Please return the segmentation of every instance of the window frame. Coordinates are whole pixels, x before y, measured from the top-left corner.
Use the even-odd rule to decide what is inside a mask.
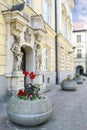
[[[77,35],[77,43],[81,43],[81,35]]]
[[[82,58],[82,49],[77,49],[77,58]]]
[[[49,62],[50,58],[49,60],[49,54],[50,54],[48,49],[46,48],[44,48],[44,61],[43,59],[44,63],[43,65],[45,65],[43,67],[44,71],[48,71],[49,69]]]
[[[43,15],[44,21],[48,23],[50,26],[51,22],[51,3],[49,1],[43,0],[42,3],[43,11]]]

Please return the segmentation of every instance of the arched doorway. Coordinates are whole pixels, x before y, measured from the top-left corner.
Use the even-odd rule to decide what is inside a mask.
[[[21,50],[23,54],[22,61],[21,68],[23,71],[27,71],[30,72],[35,70],[35,58],[33,49],[29,46],[23,45],[21,48]],[[25,77],[24,81],[24,85],[28,84],[30,81],[29,82],[29,77]]]
[[[77,66],[76,69],[76,75],[78,72],[79,75],[83,75],[84,71],[83,67],[81,66]]]

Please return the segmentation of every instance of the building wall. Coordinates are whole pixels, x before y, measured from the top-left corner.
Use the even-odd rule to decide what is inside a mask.
[[[46,86],[47,85],[55,84],[55,36],[56,34],[54,30],[55,24],[54,26],[55,21],[53,20],[54,18],[54,12],[53,14],[52,12],[51,18],[51,23],[50,27],[45,21],[44,23],[44,27],[45,25],[46,32],[45,36],[42,37],[40,41],[42,57],[41,71],[43,78],[43,82]],[[0,98],[5,95],[6,95],[6,93],[8,89],[13,89],[7,85],[8,83],[6,76],[6,69],[7,61],[6,63],[7,55],[6,57],[7,51],[7,46],[9,45],[6,45],[7,41],[7,31],[6,22],[4,17],[1,11],[5,11],[11,9],[12,6],[23,2],[23,0],[6,0],[8,1],[3,0],[2,3],[0,0],[0,51],[1,49],[0,54]],[[32,16],[34,16],[38,14],[42,14],[42,1],[40,0],[38,0],[38,4],[37,5],[35,0],[32,0],[32,8],[27,4],[25,9],[23,10],[28,14],[29,14],[30,18]],[[50,53],[49,54],[49,66],[48,70],[44,70],[43,64],[44,64],[43,56],[44,48],[48,49]],[[52,4],[53,6],[52,5],[51,11],[53,12],[54,11],[54,4],[53,4],[54,0],[52,0],[51,6]],[[11,42],[12,38],[12,36],[10,40],[9,38],[9,42]],[[31,22],[30,20],[30,27],[32,27]],[[9,83],[10,85],[11,80],[8,81],[10,81]],[[12,62],[11,65],[12,67]]]
[[[38,4],[34,3],[37,1],[33,0],[32,1],[32,7],[37,14],[42,14],[43,17],[43,0],[37,0]],[[50,1],[51,9],[51,17],[50,15],[51,19],[51,23],[50,24],[51,28],[53,28],[54,30],[55,26],[55,19],[54,21],[55,17],[55,12],[54,14],[55,10],[55,7],[54,2],[56,1],[52,0],[47,0]]]
[[[57,27],[58,37],[58,64],[59,82],[60,82],[67,77],[68,74],[71,74],[73,77],[73,57],[72,53],[69,54],[68,52],[72,52],[73,50],[72,51],[71,38],[70,40],[71,35],[72,23],[72,15],[71,10],[73,7],[73,0],[62,0],[64,1],[58,0],[57,3],[58,9],[57,14],[58,20],[58,29]],[[41,63],[41,72],[43,80],[43,84],[44,83],[47,85],[55,84],[56,72],[55,73],[56,68],[55,53],[55,34],[56,36],[55,29],[55,1],[53,0],[47,0],[50,2],[51,8],[51,19],[50,24],[49,24],[44,21],[45,32],[45,36],[40,37],[40,41],[39,43],[41,46],[41,58],[42,56]],[[12,6],[24,2],[24,0],[6,0],[8,1],[2,0],[4,1],[0,1],[0,51],[0,91],[1,89],[0,96],[6,94],[7,86],[6,69],[7,61],[6,63],[7,55],[7,46],[9,45],[6,45],[7,41],[7,32],[6,23],[3,15],[1,11],[5,11],[11,9]],[[41,14],[43,17],[43,5],[42,0],[37,0],[38,5],[37,3],[36,5],[36,0],[32,0],[32,4],[31,8],[27,3],[26,8],[24,8],[24,12],[26,12],[29,16],[31,19],[31,16],[35,16],[39,14]],[[47,49],[49,52],[49,64],[47,70],[44,69],[44,49]],[[31,20],[30,18],[29,25],[32,31],[32,25]],[[35,39],[33,35],[32,37],[33,37],[33,40],[32,38],[33,44]],[[9,39],[9,42],[13,42],[11,36],[11,39]],[[20,19],[24,20],[26,24],[26,22],[27,21],[22,18]],[[66,28],[63,27],[65,26]],[[66,34],[65,32],[66,30]],[[32,32],[33,34],[33,31]],[[10,85],[10,82],[9,83]]]
[[[73,53],[69,53],[69,52],[73,52],[73,51],[72,47],[73,48],[71,40],[72,32],[72,13],[71,11],[74,6],[74,4],[73,0],[71,1],[67,0],[69,1],[63,0],[64,1],[59,0],[57,4],[57,10],[58,8],[57,14],[58,18],[57,22],[58,20],[58,30],[57,28],[58,36],[58,54],[59,54],[58,58],[59,78],[59,84],[63,79],[67,79],[66,78],[69,73],[73,78],[74,74],[74,70],[73,57]]]
[[[5,76],[6,64],[6,45],[7,47],[6,42],[6,24],[3,16],[1,12],[3,10],[7,9],[9,7],[8,4],[6,4],[3,0],[1,5],[1,2],[0,5],[0,100],[6,93],[7,87],[6,83],[7,85],[7,80]],[[3,5],[4,3],[5,5],[6,6]]]
[[[48,85],[53,84],[55,84],[55,33],[46,23],[46,27],[47,33],[46,37],[44,37],[43,41],[42,39],[42,44],[43,48],[42,46],[42,51],[43,53],[45,48],[47,48],[49,51],[49,67],[47,71],[45,71],[43,66],[42,66],[42,70],[44,74],[43,73],[44,78],[44,82]],[[44,56],[42,60],[42,65],[45,65],[44,64]],[[48,81],[47,82],[48,79],[49,77],[49,83],[47,83]]]
[[[60,82],[65,79],[66,79],[67,75],[69,75],[70,74],[73,78],[74,74],[74,68],[73,57],[72,53],[70,54],[68,53],[74,51],[72,49],[72,45],[71,44],[67,42],[67,39],[66,41],[62,35],[58,38],[59,40],[59,51],[58,49],[59,53],[59,67],[58,65],[59,71],[59,82]]]
[[[77,24],[77,26],[73,25],[76,27],[74,27],[72,40],[73,42],[73,46],[75,46],[76,50],[75,48],[74,58],[74,62],[75,74],[76,72],[76,67],[78,66],[82,66],[84,69],[84,73],[87,73],[87,63],[86,65],[87,61],[86,55],[87,51],[87,44],[86,40],[87,38],[86,33],[86,29],[84,29],[84,23],[82,28],[81,26],[81,31],[79,26],[79,29]],[[77,50],[80,49],[81,49],[82,58],[77,58]],[[81,37],[81,42],[77,42],[77,36],[80,35]]]
[[[45,25],[46,33],[45,37],[42,38],[41,43],[40,42],[42,49],[41,47],[42,51],[41,50],[42,54],[42,63],[41,70],[43,73],[43,80],[46,85],[55,84],[55,36],[56,34],[54,30],[55,24],[55,20],[52,19],[55,19],[55,14],[53,13],[55,9],[54,8],[54,0],[51,0],[51,4],[50,2],[51,6],[51,24],[49,25],[45,22],[44,21]],[[43,2],[42,0],[38,0],[38,4],[37,5],[35,0],[32,0],[32,4],[31,7],[36,13],[37,14],[41,14],[43,18]],[[43,57],[44,49],[48,49],[50,54],[49,55],[49,66],[48,70],[44,70],[44,59]],[[49,79],[49,84],[47,80]]]

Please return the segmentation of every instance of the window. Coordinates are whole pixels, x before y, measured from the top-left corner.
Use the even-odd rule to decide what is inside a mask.
[[[48,70],[49,68],[49,50],[45,49],[44,50],[44,67],[43,65],[44,70]]]
[[[30,7],[31,5],[31,0],[25,0],[23,1],[29,4]]]
[[[77,49],[77,58],[82,58],[82,50],[81,49]]]
[[[80,42],[81,42],[81,35],[77,35],[77,43]]]
[[[43,17],[45,21],[49,24],[50,24],[51,18],[51,6],[49,2],[45,0],[43,0]]]

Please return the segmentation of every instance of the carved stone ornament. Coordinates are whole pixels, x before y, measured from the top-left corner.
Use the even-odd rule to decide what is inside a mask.
[[[41,68],[41,45],[36,43],[34,44],[35,56],[36,68],[36,70],[40,70]]]
[[[11,25],[11,34],[15,35],[19,35],[22,31],[23,29],[23,25],[20,23],[16,21],[10,23]]]
[[[26,42],[30,42],[31,40],[31,34],[29,32],[29,28],[26,28],[26,31],[24,33],[24,38]]]

